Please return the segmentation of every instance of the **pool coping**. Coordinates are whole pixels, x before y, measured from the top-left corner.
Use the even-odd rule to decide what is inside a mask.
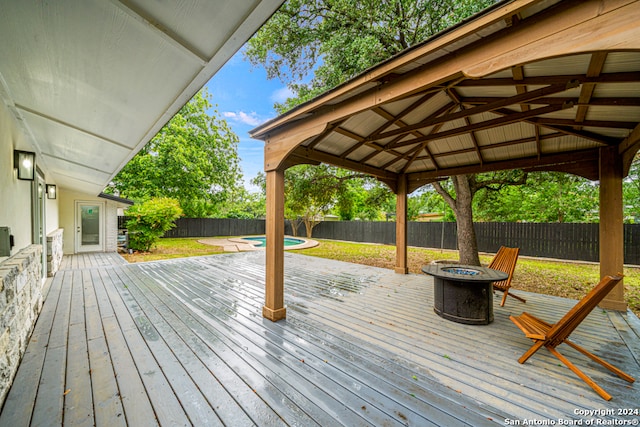
[[[225,252],[235,252],[256,251],[265,250],[265,247],[256,247],[256,241],[246,240],[242,237],[230,237],[228,238],[215,238],[199,239],[198,242],[209,245],[222,247]],[[298,245],[285,246],[285,250],[292,250],[305,249],[317,246],[320,242],[303,237],[286,235],[285,238],[291,238],[303,240],[304,242]],[[251,236],[244,236],[247,237],[261,237],[265,235],[253,235]]]

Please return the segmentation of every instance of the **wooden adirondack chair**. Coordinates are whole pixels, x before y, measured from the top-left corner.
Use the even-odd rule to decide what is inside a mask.
[[[489,265],[488,267],[497,270],[503,271],[509,275],[507,279],[498,282],[494,282],[493,285],[494,290],[498,290],[504,293],[500,306],[504,306],[508,295],[523,302],[527,302],[525,299],[516,295],[509,293],[509,289],[511,286],[511,282],[519,254],[519,248],[510,248],[501,246]]]
[[[623,278],[620,276],[607,276],[566,314],[562,319],[553,325],[545,322],[525,312],[518,316],[510,316],[511,320],[523,331],[526,336],[535,342],[532,347],[521,356],[518,362],[523,364],[539,349],[544,346],[565,365],[576,374],[606,400],[610,400],[611,396],[565,357],[556,350],[557,345],[565,343],[591,359],[605,367],[623,379],[633,383],[635,379],[619,369],[591,353],[582,347],[568,340],[569,336],[575,329],[600,302],[615,286]]]

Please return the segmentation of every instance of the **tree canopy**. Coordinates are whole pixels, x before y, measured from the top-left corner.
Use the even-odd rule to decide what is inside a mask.
[[[275,107],[281,113],[350,79],[367,69],[418,43],[492,4],[496,0],[391,0],[383,2],[375,0],[289,0],[274,14],[248,43],[244,53],[251,63],[265,67],[269,78],[278,78],[289,86],[296,96]],[[303,83],[311,75],[310,81]]]
[[[241,175],[237,150],[238,138],[223,119],[217,117],[216,111],[211,116],[207,113],[212,107],[207,92],[198,92],[162,129],[118,174],[107,191],[138,201],[145,201],[155,197],[166,197],[178,200],[185,215],[189,217],[204,217],[218,214],[226,209],[225,203],[240,191]]]

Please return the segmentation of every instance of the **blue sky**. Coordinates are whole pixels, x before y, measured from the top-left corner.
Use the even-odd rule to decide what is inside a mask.
[[[273,106],[274,102],[281,102],[292,95],[283,83],[276,79],[268,80],[264,69],[257,67],[252,67],[250,63],[243,59],[242,51],[238,51],[206,85],[211,97],[212,103],[216,106],[220,117],[224,118],[240,139],[238,150],[245,186],[250,190],[256,190],[250,186],[249,181],[264,169],[264,142],[250,138],[248,132],[257,126],[277,116]]]

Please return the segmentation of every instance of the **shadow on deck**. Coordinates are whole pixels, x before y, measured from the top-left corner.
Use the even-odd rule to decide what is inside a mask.
[[[68,257],[51,284],[45,304],[0,417],[0,426],[53,425],[214,425],[249,426],[299,425],[450,426],[514,425],[528,421],[591,420],[638,420],[638,416],[619,415],[618,410],[639,409],[640,388],[619,379],[565,345],[559,349],[614,397],[607,403],[544,349],[522,366],[516,360],[531,344],[507,318],[524,310],[553,322],[560,318],[576,301],[524,292],[528,302],[509,301],[502,309],[494,299],[495,322],[485,326],[462,325],[445,320],[433,314],[433,279],[425,275],[398,275],[388,270],[286,253],[285,260],[287,319],[275,324],[260,317],[264,298],[264,255],[263,251],[127,265],[114,253]],[[640,374],[640,322],[633,314],[594,310],[571,338],[638,378]]]

